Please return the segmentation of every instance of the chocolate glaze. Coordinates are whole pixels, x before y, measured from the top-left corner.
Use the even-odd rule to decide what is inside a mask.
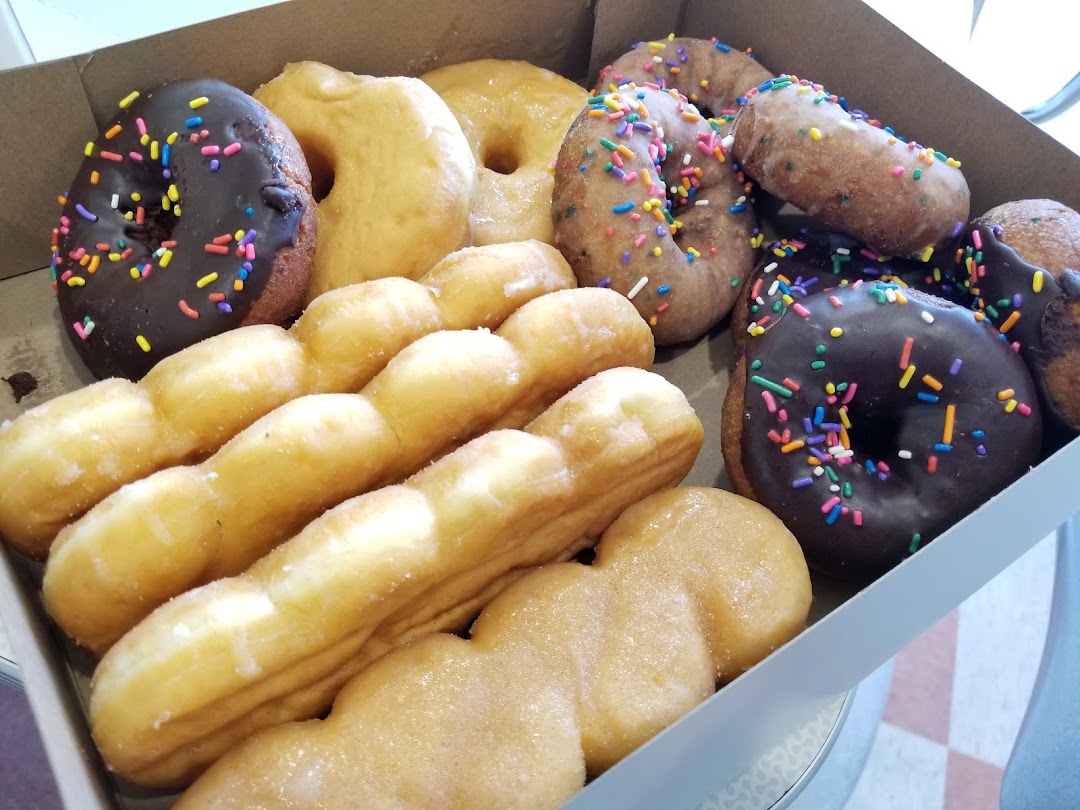
[[[956,266],[952,260],[952,251],[938,252],[946,261],[933,258],[927,262],[884,256],[842,233],[818,229],[804,229],[797,237],[775,241],[764,249],[765,256],[748,279],[748,324],[768,330],[788,311],[785,296],[797,301],[812,293],[823,292],[858,281],[887,281],[924,290],[944,299],[967,305],[972,300],[967,285],[956,281]]]
[[[1044,343],[1043,320],[1047,306],[1059,295],[1060,287],[1050,272],[1024,261],[1015,250],[1000,240],[1001,227],[977,219],[965,232],[962,248],[957,254],[960,271],[968,275],[970,285],[977,296],[973,305],[998,330],[1005,330],[1001,338],[1014,345],[1030,369],[1038,388],[1040,399],[1048,415],[1055,415],[1043,373],[1046,357],[1046,347]],[[1035,275],[1041,276],[1041,289],[1037,292],[1032,288]],[[1019,313],[1019,319],[1009,323],[1014,312]]]
[[[266,110],[251,97],[219,80],[193,80],[168,83],[145,93],[119,112],[95,141],[67,195],[52,264],[63,323],[81,357],[95,375],[140,378],[159,360],[207,337],[241,325],[268,280],[278,250],[295,242],[304,202],[280,168],[281,150],[266,130]],[[236,232],[253,232],[254,259],[237,255]],[[232,236],[223,255],[205,251],[205,245],[227,234]],[[242,145],[234,154],[203,154],[204,147],[224,149],[235,142]],[[176,242],[166,267],[162,265],[164,254],[155,255],[164,242]],[[95,272],[79,262],[81,248],[87,257],[99,257]],[[140,206],[144,209],[144,225],[125,219],[127,211],[135,217]],[[72,324],[93,325],[84,341]],[[162,208],[173,183],[179,200]],[[174,131],[177,135],[165,162],[166,140]],[[210,102],[192,109],[190,101],[206,96]],[[142,271],[149,265],[149,274],[136,280],[131,270]],[[150,139],[141,144],[140,118]],[[218,277],[198,287],[197,282],[214,272]],[[151,348],[146,352],[136,341],[140,334]],[[67,279],[83,279],[82,286],[72,286]],[[108,137],[117,124],[122,129]],[[181,205],[179,218],[172,210]]]
[[[918,291],[870,281],[805,298],[806,318],[791,313],[765,334],[747,341],[748,372],[741,451],[743,466],[756,497],[783,520],[802,545],[809,563],[819,571],[860,582],[884,573],[1023,474],[1039,455],[1042,425],[1034,384],[1019,356],[985,323],[978,322],[971,311]],[[851,462],[837,461],[829,446],[843,453],[842,408],[846,408]],[[916,367],[906,381],[902,357],[907,337],[913,338],[906,365]],[[952,437],[945,437],[948,405],[955,406]],[[769,390],[762,380],[782,385],[790,397]],[[899,292],[907,304],[887,302]],[[825,385],[846,386],[830,395]],[[813,467],[811,457],[826,462]]]

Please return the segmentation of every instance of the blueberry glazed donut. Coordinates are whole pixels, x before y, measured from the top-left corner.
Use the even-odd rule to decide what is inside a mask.
[[[132,93],[120,102],[118,113],[96,139],[86,144],[84,162],[62,201],[64,208],[53,238],[51,275],[66,331],[83,361],[95,376],[139,379],[159,360],[212,335],[243,325],[282,322],[299,311],[311,275],[315,238],[315,221],[309,170],[297,143],[285,125],[251,97],[219,80],[173,81],[142,94]]]
[[[754,249],[762,242],[748,198],[750,186],[725,153],[719,135],[678,91],[627,85],[615,92],[593,97],[588,107],[577,116],[562,144],[556,166],[552,206],[556,243],[583,286],[608,286],[627,296],[653,329],[655,341],[662,346],[696,339],[716,325],[732,309],[739,287],[754,263]]]
[[[1034,382],[1018,355],[968,309],[917,291],[879,282],[859,282],[826,294],[811,294],[763,335],[751,337],[733,375],[723,413],[722,446],[727,469],[737,493],[756,499],[780,517],[799,541],[812,568],[849,580],[863,582],[886,572],[1026,472],[1039,455],[1043,427]]]

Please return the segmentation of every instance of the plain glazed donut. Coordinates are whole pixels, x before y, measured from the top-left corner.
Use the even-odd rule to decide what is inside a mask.
[[[312,167],[316,189],[322,192],[332,181],[332,188],[318,204],[319,235],[314,272],[307,296],[308,302],[330,289],[390,275],[416,279],[448,254],[468,244],[476,168],[469,146],[454,115],[432,89],[416,78],[357,76],[314,62],[288,64],[281,75],[255,91],[254,96],[290,126]]]
[[[997,206],[972,223],[956,256],[960,272],[968,280],[976,297],[976,307],[1021,354],[1040,388],[1045,412],[1072,433],[1080,429],[1080,274],[1080,214],[1052,200],[1022,200]]]
[[[550,201],[553,183],[552,168],[564,136],[578,112],[586,105],[587,94],[581,87],[551,72],[522,61],[486,59],[439,68],[419,77],[439,94],[457,119],[472,149],[477,167],[477,181],[472,220],[472,245],[533,239],[552,244],[555,238],[550,215]]]
[[[969,310],[915,290],[869,281],[809,297],[761,336],[750,339],[735,371],[724,407],[722,441],[726,466],[737,493],[754,498],[778,515],[801,543],[811,568],[849,580],[864,581],[886,572],[1026,472],[1041,452],[1042,420],[1035,385],[1019,356]]]
[[[737,347],[742,346],[749,334],[760,334],[770,328],[795,303],[810,294],[824,292],[862,280],[894,283],[903,288],[913,287],[957,303],[970,304],[971,297],[966,279],[958,280],[955,265],[944,252],[929,262],[900,259],[878,253],[844,234],[805,228],[798,236],[775,241],[764,248],[764,255],[742,288],[740,300],[732,312],[732,337]]]
[[[786,74],[750,90],[732,129],[732,153],[747,174],[764,189],[818,219],[826,227],[842,231],[883,253],[925,260],[960,234],[969,216],[970,194],[958,161],[911,141],[907,142],[859,110],[849,111],[846,102],[817,85]]]
[[[689,99],[706,117],[727,123],[734,119],[738,106],[737,100],[742,94],[772,78],[773,74],[757,62],[752,53],[735,50],[715,39],[678,38],[670,35],[662,40],[636,43],[631,50],[600,71],[597,83],[597,92],[616,89],[624,83],[655,83],[664,88],[674,88]]]
[[[286,126],[254,99],[222,81],[205,79],[174,82],[126,97],[102,134],[86,145],[84,162],[63,199],[64,211],[53,234],[51,276],[67,334],[84,363],[97,378],[122,377],[137,381],[162,359],[211,336],[239,326],[281,322],[298,313],[311,276],[315,239],[315,218],[309,170],[298,145]]]
[[[563,143],[556,167],[552,211],[557,244],[582,285],[610,286],[630,298],[653,329],[657,344],[665,345],[694,340],[710,330],[732,309],[740,284],[754,263],[754,247],[761,242],[747,196],[751,188],[725,155],[716,132],[686,99],[675,91],[627,85],[617,92],[597,97],[578,116]]]

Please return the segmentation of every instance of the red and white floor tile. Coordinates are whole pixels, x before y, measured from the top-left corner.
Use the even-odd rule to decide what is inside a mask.
[[[869,758],[846,810],[997,810],[1000,785],[1038,670],[1049,614],[1055,557],[1054,537],[1042,542],[897,655],[888,702]]]

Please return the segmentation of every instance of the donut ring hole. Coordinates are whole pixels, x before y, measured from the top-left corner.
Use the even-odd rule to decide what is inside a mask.
[[[511,175],[519,169],[523,160],[516,141],[508,135],[502,135],[490,138],[484,143],[481,153],[483,166],[489,170],[502,175]]]
[[[335,168],[331,159],[327,153],[320,149],[312,148],[312,144],[308,143],[304,152],[312,178],[312,195],[316,203],[320,203],[329,196],[333,189],[335,182]]]
[[[851,419],[856,426],[851,432],[850,440],[852,448],[856,454],[854,461],[861,463],[866,459],[891,461],[897,457],[897,452],[901,449],[900,438],[904,414],[894,403],[884,403],[876,407],[871,403],[867,403],[868,407],[856,408],[852,410]]]
[[[162,243],[170,240],[179,220],[171,211],[166,211],[158,205],[149,206],[145,214],[144,224],[140,226],[132,222],[124,226],[125,235],[146,246],[148,252],[153,253],[161,247]],[[174,205],[182,206],[182,198]]]

